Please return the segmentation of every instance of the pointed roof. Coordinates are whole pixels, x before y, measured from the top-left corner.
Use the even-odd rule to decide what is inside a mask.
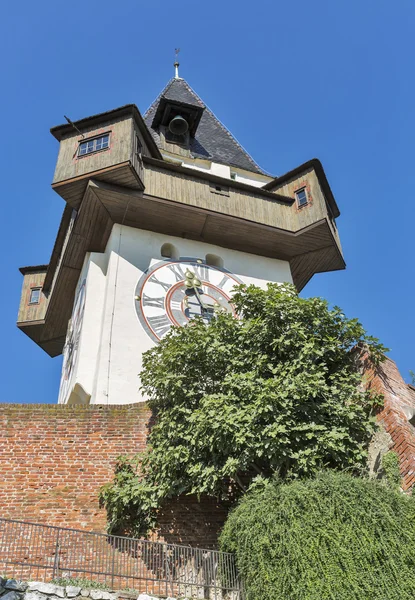
[[[157,129],[152,128],[152,123],[161,99],[170,100],[193,105],[204,109],[195,136],[190,138],[190,152],[193,157],[207,160],[240,168],[249,171],[261,174],[266,174],[257,164],[207,106],[203,102],[183,78],[172,78],[159,96],[145,113],[144,119],[158,147],[161,148],[161,142],[159,133]]]

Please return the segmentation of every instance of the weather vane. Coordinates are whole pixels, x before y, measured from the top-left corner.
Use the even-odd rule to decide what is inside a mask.
[[[175,60],[174,64],[175,70],[175,78],[178,79],[179,79],[179,74],[178,67],[179,69],[178,55],[180,51],[180,48],[175,48]]]

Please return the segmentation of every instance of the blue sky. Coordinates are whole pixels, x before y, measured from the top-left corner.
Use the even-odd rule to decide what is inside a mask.
[[[165,0],[110,2],[106,0],[24,2],[4,3],[0,20],[1,96],[2,234],[0,238],[4,288],[0,297],[3,341],[1,349],[2,385],[1,402],[57,402],[61,358],[51,359],[15,326],[22,281],[18,266],[48,263],[64,203],[50,188],[59,145],[49,132],[49,127],[62,123],[64,113],[74,120],[132,102],[144,112],[173,74],[174,47],[180,46],[180,73],[263,168],[278,176],[315,156],[321,160],[342,213],[338,222],[348,270],[314,276],[302,295],[319,295],[342,307],[349,317],[358,317],[370,333],[382,339],[407,380],[409,368],[415,370],[413,298],[415,294],[414,271],[414,76],[414,50],[415,4],[413,0],[293,0],[286,2],[215,0],[201,3]]]

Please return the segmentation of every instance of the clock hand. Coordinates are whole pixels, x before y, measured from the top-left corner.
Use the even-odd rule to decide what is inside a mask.
[[[188,269],[185,274],[186,278],[184,284],[185,282],[186,287],[190,290],[190,289],[194,291],[199,303],[204,310],[208,310],[206,306],[201,299],[200,296],[198,289],[201,285],[201,281],[197,278],[196,278],[195,274]]]
[[[204,310],[207,310],[207,306],[204,304],[200,297],[200,296],[199,292],[197,288],[195,288],[195,292],[198,300],[201,306]]]

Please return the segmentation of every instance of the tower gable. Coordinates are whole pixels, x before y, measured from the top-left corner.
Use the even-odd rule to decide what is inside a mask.
[[[264,175],[265,173],[225,127],[192,89],[184,79],[174,78],[167,85],[160,95],[153,103],[144,115],[144,119],[158,147],[163,149],[163,131],[155,118],[161,103],[180,103],[203,110],[195,135],[189,135],[188,148],[191,157],[202,159],[239,168],[248,171]]]

